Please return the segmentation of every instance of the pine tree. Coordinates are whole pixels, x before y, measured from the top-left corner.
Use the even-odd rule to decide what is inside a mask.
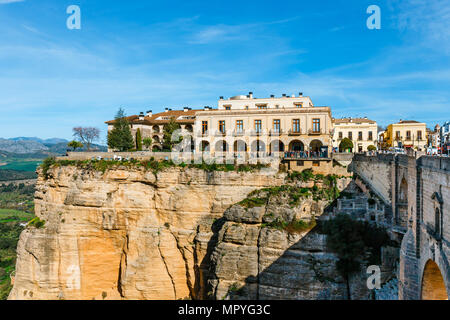
[[[133,148],[134,143],[129,123],[127,119],[123,109],[120,108],[115,117],[115,121],[113,125],[113,129],[108,132],[108,136],[107,140],[109,148],[120,151],[127,151]]]
[[[138,128],[136,134],[136,150],[138,151],[142,151],[142,138],[140,128]]]

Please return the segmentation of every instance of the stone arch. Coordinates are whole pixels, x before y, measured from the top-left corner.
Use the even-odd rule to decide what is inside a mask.
[[[292,140],[289,144],[289,151],[304,151],[304,145],[302,141],[298,140]]]
[[[155,143],[160,143],[160,139],[159,136],[155,135],[154,135],[152,139]]]
[[[264,142],[258,139],[256,140],[254,140],[251,144],[251,152],[265,152],[266,150],[266,146]]]
[[[153,132],[156,133],[160,133],[160,127],[158,125],[154,125],[152,128]]]
[[[247,144],[242,140],[236,140],[233,145],[233,151],[236,152],[246,152],[247,150]]]
[[[229,151],[229,148],[227,142],[224,140],[218,140],[215,145],[215,151],[218,152],[225,152]]]
[[[309,145],[311,153],[312,152],[318,152],[322,151],[320,149],[323,145],[322,141],[315,139],[316,140],[312,140]]]
[[[205,152],[209,152],[210,150],[210,143],[208,141],[204,140],[202,142],[201,140],[200,147],[200,151]]]
[[[187,124],[185,127],[185,131],[186,130],[189,132],[193,132],[193,126],[191,124]]]
[[[448,297],[445,285],[444,279],[438,265],[434,261],[430,259],[425,265],[423,273],[422,281],[421,300],[448,300]]]
[[[152,147],[152,151],[155,151],[153,152],[157,151],[161,151],[162,149],[163,148],[159,145],[153,145]]]
[[[270,153],[277,152],[284,152],[285,147],[283,142],[279,140],[272,140],[269,145]]]

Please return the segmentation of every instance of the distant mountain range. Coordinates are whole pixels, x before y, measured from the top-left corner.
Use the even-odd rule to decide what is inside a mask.
[[[44,158],[50,155],[60,155],[65,154],[68,148],[67,144],[69,141],[65,139],[56,138],[46,139],[42,139],[35,137],[17,137],[8,139],[0,138],[0,150],[8,153],[13,154],[21,158],[27,157],[24,155],[34,155],[31,157],[36,158],[37,155],[40,155],[39,158]],[[94,144],[91,149],[96,149],[99,151],[106,151],[108,147]]]
[[[38,142],[42,144],[49,144],[51,145],[59,143],[68,143],[69,141],[65,139],[57,138],[43,139],[36,137],[14,137],[16,138],[11,138],[7,140],[18,141],[33,141]]]

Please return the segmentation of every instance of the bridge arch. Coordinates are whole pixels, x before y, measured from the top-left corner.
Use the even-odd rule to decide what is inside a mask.
[[[434,261],[430,259],[425,265],[423,273],[422,281],[421,300],[448,300],[448,297],[445,285],[444,279],[438,265]]]

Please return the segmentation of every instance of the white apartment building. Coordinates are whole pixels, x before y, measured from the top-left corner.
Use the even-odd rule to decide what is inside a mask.
[[[332,119],[333,127],[334,128],[332,142],[333,148],[338,151],[342,151],[340,145],[344,138],[349,138],[353,144],[353,152],[367,152],[370,145],[377,146],[377,123],[374,121],[367,118],[349,118]]]

